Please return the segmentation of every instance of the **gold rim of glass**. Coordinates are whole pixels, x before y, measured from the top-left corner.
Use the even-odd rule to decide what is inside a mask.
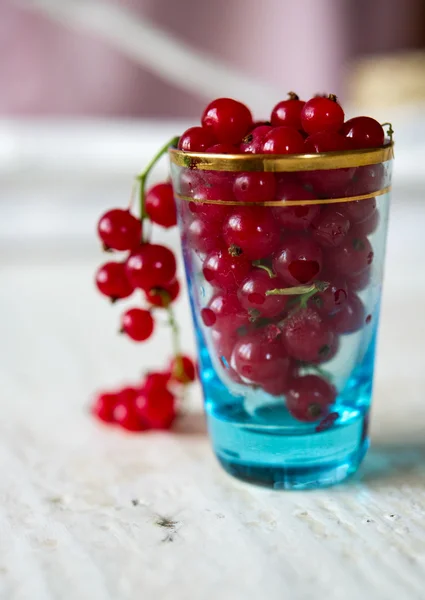
[[[179,166],[199,170],[224,171],[246,171],[283,172],[326,170],[373,165],[391,160],[394,156],[394,145],[392,141],[381,147],[362,150],[358,150],[312,154],[275,155],[265,154],[219,154],[192,152],[186,152],[173,148],[169,150],[171,162]]]

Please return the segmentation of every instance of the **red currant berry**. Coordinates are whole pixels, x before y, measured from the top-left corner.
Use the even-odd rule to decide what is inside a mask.
[[[342,243],[336,248],[328,251],[326,257],[326,263],[331,271],[350,277],[366,270],[373,260],[374,253],[371,245],[369,241],[366,237],[357,237],[353,234],[349,233],[344,239]]]
[[[304,142],[304,151],[311,154],[329,152],[349,150],[351,146],[347,139],[338,133],[333,131],[320,131],[309,136]]]
[[[209,220],[204,217],[200,216],[194,218],[187,229],[187,243],[189,248],[199,253],[207,253],[218,247],[223,246],[222,235],[222,221],[213,219]]]
[[[241,173],[236,176],[233,189],[235,197],[238,201],[246,203],[254,202],[261,203],[273,200],[276,190],[276,181],[273,173],[263,172],[250,172],[246,173]]]
[[[306,102],[301,112],[301,121],[304,131],[310,135],[321,131],[338,132],[341,128],[344,122],[344,112],[341,106],[339,105],[335,96],[331,95],[327,98],[323,97],[314,97]]]
[[[191,359],[186,356],[182,355],[180,356],[176,356],[172,361],[170,367],[171,374],[171,378],[175,381],[179,383],[186,384],[190,383],[194,381],[196,376],[195,365]]]
[[[342,334],[349,334],[358,331],[362,327],[365,320],[365,308],[359,297],[355,294],[351,293],[348,300],[338,312],[329,317],[329,322],[335,332]]]
[[[346,281],[340,278],[333,278],[330,282],[324,273],[321,278],[329,283],[329,284],[326,290],[322,292],[318,292],[311,298],[309,303],[320,315],[327,316],[333,314],[341,309],[341,308],[346,302],[348,298],[348,289]]]
[[[230,98],[220,98],[211,102],[206,108],[202,117],[202,125],[221,143],[239,144],[244,136],[245,136],[252,126],[253,120],[250,110],[242,103]]]
[[[279,249],[276,253],[273,260],[273,269],[287,284],[295,286],[310,283],[319,276],[322,268],[322,250],[318,244],[308,237],[301,235],[296,235],[292,234],[285,237]]]
[[[212,327],[216,322],[216,316],[213,310],[209,308],[202,308],[200,312],[201,318],[203,322],[206,327]]]
[[[352,227],[352,233],[358,237],[363,236],[367,236],[373,234],[378,227],[380,218],[379,210],[375,210],[369,217],[359,223],[354,224]]]
[[[215,250],[208,254],[203,265],[203,274],[206,281],[215,286],[229,290],[238,288],[248,274],[251,269],[251,262],[243,256],[233,256],[226,250]]]
[[[283,343],[289,355],[295,359],[313,363],[319,362],[328,354],[334,343],[334,334],[319,314],[313,309],[307,308],[298,311],[288,318],[285,322],[283,333]]]
[[[174,280],[176,273],[176,260],[173,252],[166,247],[161,245],[146,243],[130,255],[126,263],[126,272],[132,286],[147,290],[158,287],[162,288]]]
[[[383,163],[366,166],[356,168],[354,176],[350,185],[347,191],[347,196],[354,196],[373,193],[382,189],[384,183],[386,178],[385,168]]]
[[[150,188],[146,194],[145,205],[146,211],[151,221],[165,228],[169,228],[175,226],[177,223],[177,218],[172,185],[166,182],[167,183],[160,183]]]
[[[236,370],[239,375],[246,378],[255,383],[262,384],[281,376],[287,376],[289,369],[290,362],[286,352],[280,340],[269,341],[265,335],[261,332],[257,332],[239,339],[236,343],[232,355],[232,365],[234,364]]]
[[[167,284],[162,287],[156,287],[150,290],[144,292],[147,300],[151,305],[160,307],[165,308],[177,298],[180,290],[180,286],[179,281],[176,279],[171,282]]]
[[[141,419],[138,411],[135,405],[135,401],[130,402],[124,401],[118,401],[114,410],[114,422],[126,430],[135,432],[139,431],[143,431],[148,428],[146,423]]]
[[[346,214],[333,206],[331,205],[323,209],[318,219],[312,223],[312,237],[317,243],[326,248],[331,248],[339,246],[350,229],[350,222]]]
[[[127,297],[131,295],[134,289],[127,277],[125,263],[109,262],[101,266],[98,270],[95,277],[96,285],[99,291],[104,295],[109,297],[113,301]]]
[[[193,197],[199,186],[203,184],[203,180],[200,172],[186,168],[181,170],[179,178],[178,189],[178,193],[185,196]]]
[[[223,232],[224,239],[228,246],[232,248],[235,247],[241,249],[244,257],[251,260],[258,260],[266,257],[275,251],[279,243],[280,232],[272,213],[268,210],[261,207],[241,207],[234,212],[224,221]]]
[[[253,269],[241,286],[238,291],[238,296],[241,306],[250,313],[252,317],[260,317],[271,318],[280,314],[285,308],[288,297],[276,295],[265,295],[272,289],[284,287],[284,283],[276,277],[270,278],[269,274],[261,269]]]
[[[118,400],[117,394],[107,393],[101,393],[96,397],[95,402],[92,408],[93,414],[102,421],[112,423],[114,420],[114,410]]]
[[[260,153],[262,148],[262,143],[264,138],[266,134],[273,130],[270,125],[260,125],[255,128],[248,133],[243,139],[241,144],[239,148],[240,152],[245,153]]]
[[[220,143],[214,145],[207,149],[206,153],[221,154],[235,154],[239,153],[239,148],[238,146],[226,143]]]
[[[319,198],[327,199],[338,198],[342,198],[353,194],[349,193],[352,179],[355,173],[355,168],[343,168],[328,170],[318,170],[299,173],[298,176],[302,184],[312,188]]]
[[[336,396],[336,388],[324,379],[316,375],[307,375],[292,380],[286,398],[286,402],[288,410],[294,418],[306,422],[314,422],[324,417],[329,412],[329,406],[335,402]]]
[[[370,117],[360,116],[351,119],[344,123],[341,130],[341,134],[347,138],[349,138],[355,149],[376,148],[382,146],[384,143],[385,134],[383,129],[379,122]]]
[[[299,206],[277,207],[273,209],[273,213],[280,225],[287,229],[298,231],[306,230],[312,222],[320,213],[320,205],[303,205],[301,201]],[[307,200],[312,200],[316,199],[315,194],[306,189],[299,183],[281,179],[277,184],[276,200],[286,201]]]
[[[292,378],[297,377],[298,375],[298,367],[295,361],[290,360],[288,371],[278,375],[277,378],[271,379],[262,383],[261,385],[262,389],[268,393],[273,396],[280,396],[286,394],[289,388]]]
[[[304,152],[304,140],[300,133],[295,129],[291,127],[278,127],[273,129],[263,138],[263,142],[261,148],[261,153],[272,154],[298,154]]]
[[[147,394],[157,392],[157,391],[161,392],[166,389],[170,381],[171,374],[168,370],[164,372],[151,372],[146,375],[143,385],[141,389]]]
[[[154,321],[149,311],[137,308],[133,308],[125,312],[122,317],[122,332],[126,333],[132,340],[140,342],[146,340],[152,335],[154,327]]]
[[[347,282],[349,286],[350,290],[357,291],[361,291],[367,288],[367,287],[371,281],[372,277],[372,268],[368,266],[368,268],[361,272],[355,275],[347,276]]]
[[[305,102],[299,99],[298,95],[292,92],[289,92],[289,98],[278,103],[273,109],[271,115],[271,122],[273,127],[285,126],[294,128],[300,131],[301,127],[301,112],[304,106]]]
[[[343,205],[343,210],[344,212],[353,224],[360,223],[372,217],[376,210],[376,198],[368,198],[368,199],[346,202]]]
[[[211,298],[203,315],[204,320],[212,322],[212,316],[209,311],[213,312],[214,320],[213,325],[217,326],[221,330],[241,327],[249,324],[249,316],[245,309],[242,306],[235,292],[227,291],[219,291]]]
[[[222,223],[224,219],[229,213],[231,208],[225,205],[209,204],[208,201],[215,200],[234,202],[233,187],[233,180],[227,179],[226,174],[220,179],[211,179],[208,183],[204,183],[197,188],[193,195],[193,199],[197,201],[189,204],[189,208],[193,214],[204,219],[209,226],[213,222],[218,223]]]
[[[118,209],[114,209],[105,213],[100,219],[98,223],[98,234],[107,249],[112,249],[121,251],[132,250],[139,245],[141,237],[141,224],[140,220],[133,216],[129,210]]]
[[[216,143],[216,140],[212,132],[202,127],[196,126],[188,129],[183,133],[179,140],[178,147],[179,150],[194,152],[204,152]]]
[[[176,416],[175,397],[170,391],[164,387],[150,390],[144,390],[140,392],[135,401],[135,407],[140,419],[148,425],[152,429],[169,429],[171,426]]]

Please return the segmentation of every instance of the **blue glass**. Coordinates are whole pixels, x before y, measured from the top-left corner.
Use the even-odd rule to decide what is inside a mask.
[[[196,205],[181,190],[182,176],[187,175],[187,169],[172,165],[173,183],[176,193],[186,271],[199,355],[200,375],[203,389],[209,434],[215,454],[223,467],[228,473],[243,480],[277,489],[296,489],[315,488],[338,483],[357,470],[369,446],[368,427],[373,381],[389,203],[390,162],[382,164],[384,175],[377,191],[374,223],[357,222],[356,210],[350,224],[352,232],[358,231],[356,242],[367,236],[373,250],[372,264],[363,277],[347,277],[348,296],[357,294],[364,308],[361,319],[353,332],[338,333],[338,350],[334,356],[317,364],[297,361],[296,378],[313,374],[330,383],[336,390],[336,398],[316,420],[304,420],[292,415],[288,409],[286,393],[272,395],[242,374],[237,372],[233,353],[221,354],[214,337],[215,325],[204,321],[201,315],[215,291],[213,286],[205,280],[202,269],[207,252],[196,247],[190,228],[197,213]],[[336,205],[338,210],[347,210],[345,201]],[[207,177],[203,172],[201,186]],[[337,253],[338,248],[325,250]],[[356,202],[374,201],[367,198]],[[328,318],[332,328],[332,313]],[[265,205],[263,210],[273,210]],[[217,240],[217,246],[223,243]],[[211,180],[212,187],[216,180]]]

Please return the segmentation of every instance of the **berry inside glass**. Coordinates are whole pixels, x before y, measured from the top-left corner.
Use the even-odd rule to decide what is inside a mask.
[[[249,114],[238,105],[220,102],[206,110],[203,127],[217,142],[240,148],[233,153],[191,152],[190,161],[182,149],[171,149],[171,170],[199,355],[199,374],[202,381],[209,432],[216,456],[227,472],[243,480],[278,489],[306,489],[336,484],[357,470],[369,444],[364,432],[370,408],[389,204],[392,144],[383,141],[376,123],[366,118],[344,122],[344,114],[334,96],[315,98],[305,103],[293,94],[272,110],[271,124],[250,124]]]

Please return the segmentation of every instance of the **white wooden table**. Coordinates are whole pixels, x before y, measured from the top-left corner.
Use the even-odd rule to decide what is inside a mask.
[[[90,235],[97,212],[128,197],[124,173],[93,179],[62,174],[60,179],[30,173],[20,179],[10,171],[1,178],[0,387],[3,413],[0,425],[0,600],[161,600],[356,599],[425,599],[425,369],[423,359],[425,332],[424,305],[425,203],[414,189],[399,187],[393,207],[372,426],[372,447],[359,475],[344,485],[327,490],[307,492],[274,492],[242,484],[226,475],[217,465],[206,437],[199,387],[192,388],[191,410],[174,433],[130,435],[98,425],[87,412],[91,393],[99,387],[133,381],[154,360],[158,367],[167,357],[164,331],[147,345],[134,345],[114,334],[121,307],[110,307],[92,288],[92,272],[103,258]],[[191,351],[194,343],[185,299],[178,306],[186,350]],[[175,246],[176,235],[166,241]]]

